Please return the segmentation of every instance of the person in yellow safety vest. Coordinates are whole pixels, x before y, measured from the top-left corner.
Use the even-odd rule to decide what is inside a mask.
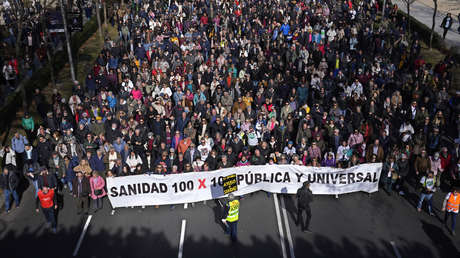
[[[460,200],[460,187],[454,187],[452,191],[447,194],[444,200],[442,207],[442,211],[445,211],[445,215],[444,222],[447,228],[447,221],[449,216],[450,216],[452,221],[451,228],[451,233],[454,237],[455,236],[455,232],[456,218],[459,212]]]
[[[228,211],[226,219],[226,221],[228,225],[227,229],[227,233],[231,235],[230,236],[233,243],[237,241],[237,225],[239,217],[239,209],[240,203],[231,192],[228,196],[229,201],[227,205]]]

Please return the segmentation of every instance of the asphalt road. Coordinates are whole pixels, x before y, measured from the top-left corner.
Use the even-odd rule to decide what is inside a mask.
[[[105,200],[103,210],[89,216],[77,216],[72,197],[64,190],[64,209],[60,210],[58,216],[58,232],[55,236],[46,228],[43,215],[34,211],[33,191],[29,188],[23,195],[20,208],[15,209],[9,214],[1,213],[0,218],[0,249],[3,257],[73,257],[85,224],[89,224],[75,257],[134,257],[179,257],[180,250],[183,257],[266,257],[348,257],[352,258],[369,257],[459,257],[460,243],[459,237],[453,238],[442,224],[440,219],[443,215],[439,210],[444,193],[438,193],[435,197],[434,205],[437,216],[431,217],[426,212],[418,213],[414,206],[417,196],[414,194],[403,197],[395,195],[389,196],[383,191],[370,195],[363,193],[357,193],[342,195],[337,199],[333,196],[317,196],[311,206],[313,215],[311,226],[312,233],[301,232],[295,224],[296,220],[295,201],[292,196],[268,195],[262,192],[247,196],[241,200],[240,219],[238,226],[238,244],[231,244],[228,235],[224,234],[224,225],[220,224],[221,208],[216,201],[198,202],[195,207],[178,205],[172,210],[167,206],[139,208],[119,208],[112,217],[109,201]],[[180,245],[182,235],[184,245]]]

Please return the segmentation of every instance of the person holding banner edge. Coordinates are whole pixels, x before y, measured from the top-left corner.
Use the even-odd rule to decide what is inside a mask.
[[[231,240],[234,244],[237,240],[237,226],[239,218],[239,210],[240,202],[235,197],[231,192],[228,196],[228,202],[226,205],[226,214],[227,214],[225,219],[223,219],[224,224],[227,226],[227,234],[231,234],[230,235]]]
[[[298,189],[296,196],[297,196],[298,209],[297,210],[297,218],[296,225],[300,225],[302,231],[311,233],[311,229],[310,231],[309,226],[311,219],[312,215],[311,212],[310,203],[313,202],[313,196],[312,192],[310,188],[310,182],[306,181],[308,182],[304,182],[302,187]],[[305,224],[304,225],[303,217],[302,215],[305,210],[306,216]]]

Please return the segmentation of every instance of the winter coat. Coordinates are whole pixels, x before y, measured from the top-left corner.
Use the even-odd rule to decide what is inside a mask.
[[[19,184],[19,179],[15,172],[13,170],[9,170],[8,175],[4,175],[3,172],[0,176],[0,188],[4,190],[16,190]]]
[[[53,157],[50,158],[48,164],[49,169],[50,173],[55,174],[60,178],[65,174],[65,168],[64,159],[58,156],[58,167],[60,168],[56,168],[53,158]]]
[[[98,177],[90,177],[89,181],[90,183],[91,191],[90,196],[92,199],[96,199],[104,197],[107,194],[104,188],[105,188],[105,180],[100,176],[96,176]],[[99,195],[95,195],[95,191],[97,190],[102,190],[102,193]]]
[[[81,184],[82,184],[82,189],[79,197],[88,197],[92,191],[90,184],[90,183],[87,177],[83,176]],[[78,188],[79,180],[78,178],[74,178],[72,181],[72,185],[73,195],[78,195]]]
[[[57,186],[57,180],[55,175],[53,174],[48,174],[44,175],[40,175],[38,178],[38,188],[41,189],[42,189],[45,184],[45,176],[46,178],[47,184],[49,188],[56,188]]]

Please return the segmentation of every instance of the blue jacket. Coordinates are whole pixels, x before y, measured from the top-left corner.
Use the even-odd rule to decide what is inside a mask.
[[[280,29],[284,35],[285,36],[287,36],[289,34],[290,28],[289,24],[283,24]]]
[[[299,100],[302,101],[306,101],[308,97],[308,88],[306,87],[298,87],[297,90],[297,95]]]
[[[175,134],[172,138],[171,148],[172,148],[176,149],[182,139],[182,136],[180,136],[178,141],[176,143],[176,139]]]
[[[107,98],[109,105],[110,108],[115,108],[115,107],[117,103],[117,101],[115,97],[109,96]]]
[[[143,60],[146,56],[146,52],[144,48],[142,47],[137,47],[135,50],[135,55],[139,60]]]
[[[104,156],[103,154],[100,159],[96,156],[98,155],[94,155],[94,157],[93,155],[89,161],[89,164],[92,169],[99,172],[103,172],[105,171]]]
[[[79,162],[79,161],[78,157],[73,157],[70,161],[68,165],[65,169],[65,180],[68,182],[72,182],[72,180],[76,177],[75,173],[73,169],[74,167],[78,166]]]
[[[112,142],[114,143],[112,144],[116,152],[121,153],[124,149],[125,144],[126,144],[124,140],[121,140],[120,144],[119,145],[116,141]]]
[[[19,135],[19,138],[13,137],[11,141],[11,146],[12,150],[13,150],[18,153],[23,153],[25,149],[25,145],[29,143],[26,137],[21,135]]]
[[[96,90],[96,86],[94,78],[88,78],[88,76],[85,80],[85,84],[87,89],[90,90]]]
[[[110,58],[109,61],[109,68],[111,69],[115,69],[113,70],[117,69],[118,65],[118,59],[114,57],[112,58]]]

